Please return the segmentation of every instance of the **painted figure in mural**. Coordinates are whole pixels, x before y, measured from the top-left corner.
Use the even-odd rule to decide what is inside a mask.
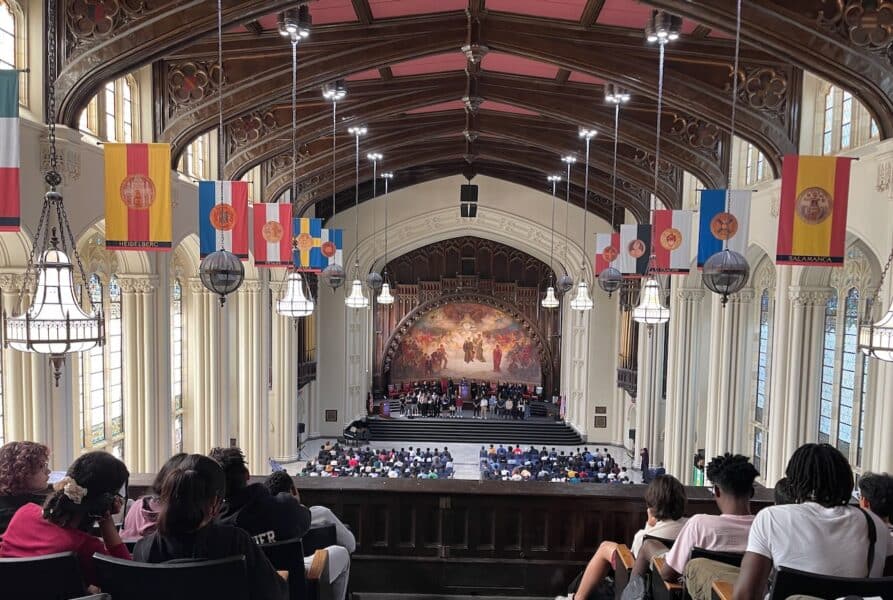
[[[493,370],[498,373],[501,372],[501,368],[502,352],[500,345],[497,343],[493,351],[492,357],[493,359]]]
[[[475,353],[475,357],[477,361],[482,362],[486,362],[484,357],[483,346],[483,338],[481,333],[478,333],[474,342]]]
[[[463,345],[464,357],[464,362],[469,363],[473,361],[474,357],[474,343],[470,337],[466,339]]]
[[[443,344],[441,343],[437,351],[441,360],[441,364],[439,368],[443,370],[447,369],[448,363],[447,354]]]

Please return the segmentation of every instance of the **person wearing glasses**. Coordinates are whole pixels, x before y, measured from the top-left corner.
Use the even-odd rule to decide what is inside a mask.
[[[0,543],[0,557],[34,557],[63,552],[74,551],[78,556],[81,572],[87,585],[98,585],[92,557],[94,552],[131,560],[131,555],[118,533],[113,518],[123,507],[123,498],[119,493],[130,475],[123,462],[105,451],[95,451],[79,456],[69,468],[65,477],[54,485],[54,491],[47,498],[43,507],[30,503],[23,506],[15,513]],[[99,526],[100,539],[90,534],[95,524]]]

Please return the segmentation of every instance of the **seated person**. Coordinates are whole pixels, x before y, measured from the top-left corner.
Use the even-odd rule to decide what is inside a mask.
[[[883,519],[860,508],[849,506],[854,483],[852,470],[843,454],[831,445],[809,443],[795,450],[786,468],[787,484],[794,504],[764,508],[755,518],[734,592],[735,600],[762,599],[766,593],[771,570],[782,566],[807,572],[839,577],[861,578],[883,576],[885,558],[893,552]],[[872,529],[876,542],[870,544]]]
[[[128,479],[129,473],[123,462],[103,450],[80,455],[69,468],[65,477],[54,485],[54,490],[47,498],[42,508],[34,503],[25,504],[15,513],[0,543],[0,557],[34,557],[63,552],[74,551],[78,556],[81,572],[88,587],[98,585],[92,557],[95,552],[129,560],[131,556],[119,535],[112,517],[120,511],[124,500],[118,494]],[[97,520],[102,540],[90,534]]]
[[[893,546],[893,525],[891,521],[893,517],[893,477],[886,474],[865,473],[859,481],[860,495],[859,507],[869,510],[882,519],[888,528],[891,538],[889,544]]]
[[[229,524],[245,530],[257,544],[271,543],[302,537],[310,528],[311,516],[309,510],[294,497],[289,495],[272,495],[262,483],[248,484],[250,476],[241,449],[236,447],[226,448],[217,448],[211,450],[210,457],[220,463],[225,474],[226,482],[224,502],[218,514],[218,520],[223,524]]]
[[[245,556],[251,599],[287,600],[288,596],[288,585],[277,573],[261,550],[242,529],[216,523],[215,518],[223,502],[225,486],[225,476],[222,468],[216,461],[201,455],[194,454],[188,456],[166,476],[162,486],[161,503],[162,507],[155,532],[139,540],[134,548],[134,559],[141,562],[158,563],[186,559],[217,559],[241,555]]]
[[[153,481],[151,488],[152,493],[137,499],[127,512],[121,534],[123,540],[136,540],[154,531],[161,508],[161,490],[164,480],[168,473],[179,465],[187,455],[183,453],[178,453],[171,457],[161,468]]]
[[[673,583],[678,582],[684,571],[686,578],[686,589],[693,598],[710,598],[712,581],[718,578],[714,572],[692,572],[686,568],[691,550],[696,547],[717,551],[743,553],[747,544],[747,537],[754,518],[750,510],[750,500],[754,493],[753,484],[759,473],[746,456],[727,453],[711,460],[707,467],[707,476],[713,484],[713,493],[721,515],[699,514],[691,517],[681,530],[673,546],[666,555],[666,560],[658,575],[666,581]],[[667,551],[663,544],[649,539],[643,546],[638,556],[634,573],[641,576],[654,556]],[[703,561],[714,565],[714,561]]]
[[[0,537],[3,534],[16,511],[22,506],[29,503],[42,505],[46,498],[49,474],[48,461],[49,450],[45,445],[33,442],[24,441],[22,442],[12,442],[0,447]]]

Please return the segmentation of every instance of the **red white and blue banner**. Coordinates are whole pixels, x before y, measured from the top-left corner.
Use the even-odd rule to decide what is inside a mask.
[[[653,211],[653,225],[652,248],[655,259],[653,267],[654,272],[665,274],[684,274],[690,271],[692,247],[692,212],[685,210],[668,210],[662,209]]]
[[[240,181],[199,181],[199,216],[200,254],[202,258],[220,249],[231,252],[243,260],[248,260],[249,255],[248,192],[248,182]]]
[[[253,224],[254,240],[254,259],[256,267],[289,267],[292,263],[292,205],[288,203],[255,203],[254,208],[254,220]]]
[[[698,268],[702,268],[705,262],[713,255],[723,250],[725,242],[727,248],[744,256],[746,255],[749,232],[749,222],[752,190],[722,190],[701,190],[698,254],[697,261]],[[728,211],[726,205],[728,199]]]
[[[323,268],[334,264],[343,265],[343,230],[339,229],[322,229],[321,236],[322,242],[321,251],[325,261]]]

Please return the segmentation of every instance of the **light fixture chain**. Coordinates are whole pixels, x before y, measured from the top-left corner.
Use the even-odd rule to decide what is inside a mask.
[[[76,259],[84,291],[87,287],[87,280],[85,270],[82,263],[80,255],[76,249],[76,243],[68,219],[67,214],[62,207],[61,196],[57,208],[58,217],[62,231],[60,233],[64,242],[66,235],[70,241],[73,249],[72,253]],[[93,306],[92,301],[89,294],[87,294],[88,301],[91,307]]]
[[[61,182],[61,177],[57,170],[56,137],[56,127],[55,123],[56,113],[55,85],[57,77],[57,39],[56,16],[56,0],[48,0],[47,63],[47,79],[48,83],[46,95],[46,116],[47,120],[50,170],[45,177],[46,181],[54,191]]]
[[[223,48],[222,7],[222,0],[217,0],[218,68],[218,85],[217,96],[218,118],[217,181],[222,181],[224,176],[224,148],[225,140],[223,110],[222,96],[223,92]],[[225,250],[225,242],[224,233],[221,228],[218,232],[218,245],[220,250]],[[217,198],[222,198],[222,183],[217,183],[216,187]]]
[[[291,202],[294,208],[297,209],[298,196],[297,189],[297,164],[298,160],[297,141],[297,120],[296,116],[297,112],[297,56],[298,36],[291,40],[292,52],[292,88],[291,92],[292,106],[292,157],[292,183]]]
[[[653,221],[653,213],[658,190],[660,157],[661,126],[663,95],[664,73],[665,51],[665,42],[659,43],[659,73],[658,88],[657,111],[655,154],[654,177],[654,189],[653,193],[654,197],[650,203],[650,208]]]
[[[879,299],[885,280],[890,268],[893,263],[893,249],[891,249],[891,252],[882,270],[878,285],[871,299],[872,304],[876,303]],[[870,319],[870,314],[868,316]]]
[[[333,110],[332,115],[333,119],[332,140],[332,218],[334,219],[336,211],[336,147],[337,139],[336,135],[337,125],[336,115],[337,113],[337,100],[333,99]]]
[[[613,161],[612,182],[612,199],[611,222],[611,232],[613,233],[615,225],[616,201],[617,173],[618,152],[619,140],[619,126],[620,102],[615,103],[614,128]]]
[[[384,185],[385,189],[384,209],[385,217],[384,249],[384,258],[385,256],[384,268],[386,271],[388,262],[388,227],[389,223],[388,214],[388,203],[389,199],[388,184],[388,177],[385,177]]]
[[[586,147],[586,162],[584,178],[584,203],[583,226],[583,259],[581,267],[581,281],[583,281],[583,274],[586,268],[588,260],[587,248],[588,244],[587,232],[588,216],[588,193],[589,173],[590,151],[590,135],[586,135],[585,139]]]
[[[356,237],[355,260],[355,278],[359,280],[359,247],[360,243],[359,220],[359,156],[360,134],[358,131],[355,136],[355,227]]]
[[[551,235],[550,242],[550,280],[554,279],[554,261],[553,256],[554,252],[555,222],[556,195],[557,179],[552,179],[552,196],[551,219],[551,227],[550,231]]]
[[[739,75],[740,40],[742,13],[742,4],[741,0],[737,0],[736,27],[734,59],[734,63],[732,81],[732,95],[730,125],[730,144],[734,144],[736,124]],[[725,212],[730,212],[731,197],[731,193],[733,182],[733,177],[734,161],[730,160],[729,165],[728,179],[725,202]],[[722,241],[724,249],[728,249],[728,237]]]
[[[565,227],[564,262],[567,266],[567,250],[568,246],[569,218],[570,194],[571,177],[570,179],[572,162],[568,160],[567,165],[567,177],[566,190]]]

